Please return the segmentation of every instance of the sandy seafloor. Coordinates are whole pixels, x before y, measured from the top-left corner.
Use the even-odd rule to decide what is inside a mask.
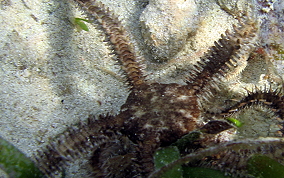
[[[86,18],[71,1],[63,0],[0,0],[0,75],[1,79],[0,92],[0,136],[12,143],[30,158],[41,147],[47,143],[49,139],[62,132],[69,126],[80,121],[85,121],[90,114],[96,115],[109,113],[114,114],[118,113],[120,107],[128,97],[128,89],[119,66],[115,64],[114,57],[109,54],[108,46],[103,41],[104,36],[93,26],[89,24],[90,32],[78,31],[71,22],[74,17]],[[147,4],[146,0],[133,1],[125,0],[101,0],[119,15],[127,29],[141,59],[144,59],[147,66],[146,71],[149,80],[165,83],[175,82],[182,83],[185,75],[195,61],[227,29],[231,29],[231,24],[236,22],[232,16],[223,10],[212,0],[199,4],[202,22],[191,40],[195,41],[195,50],[189,47],[192,45],[189,39],[186,45],[177,56],[163,63],[152,62],[143,41],[139,27],[139,16]],[[284,60],[275,60],[271,57],[269,62],[257,61],[248,65],[249,69],[243,72],[227,85],[229,90],[236,93],[245,91],[243,87],[249,87],[253,85],[263,86],[272,82],[279,83],[284,77],[283,66]],[[283,12],[284,7],[283,3],[276,1],[266,16],[272,15],[274,19],[278,19],[281,23],[272,28],[276,35],[267,39],[276,42],[283,46],[283,16],[276,17],[272,14]],[[76,167],[67,174],[67,177],[76,177]]]

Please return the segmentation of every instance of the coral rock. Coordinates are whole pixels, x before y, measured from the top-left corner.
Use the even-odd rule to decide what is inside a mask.
[[[140,20],[142,27],[142,32],[145,42],[153,56],[154,60],[158,61],[164,61],[173,56],[183,47],[185,43],[189,33],[194,32],[196,27],[195,23],[196,19],[197,8],[194,0],[190,0],[186,1],[182,0],[151,0],[146,8],[141,15]]]

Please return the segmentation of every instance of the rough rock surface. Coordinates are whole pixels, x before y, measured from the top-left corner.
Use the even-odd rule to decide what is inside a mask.
[[[167,60],[175,55],[185,44],[188,34],[195,32],[196,28],[196,22],[198,18],[197,10],[197,6],[194,0],[186,0],[188,1],[180,0],[150,0],[149,3],[142,13],[140,17],[141,24],[142,28],[142,33],[146,44],[151,52],[155,61],[163,61]]]

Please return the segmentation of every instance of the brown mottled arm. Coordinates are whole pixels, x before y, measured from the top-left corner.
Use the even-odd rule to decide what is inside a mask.
[[[262,91],[256,88],[257,89],[253,92],[248,91],[248,95],[240,101],[235,105],[227,109],[222,112],[222,115],[229,115],[233,113],[239,112],[241,110],[254,105],[261,105],[265,106],[269,108],[277,115],[283,120],[284,120],[284,97],[280,90],[274,90],[270,89]],[[282,132],[284,131],[283,129]]]
[[[114,143],[118,144],[124,139],[122,135],[117,132],[117,127],[121,127],[121,122],[113,117],[109,116],[101,116],[97,118],[90,116],[87,124],[82,123],[78,125],[80,126],[70,128],[62,134],[57,138],[53,139],[47,146],[38,151],[36,155],[35,154],[37,164],[42,172],[49,177],[53,177],[57,174],[63,171],[69,163],[80,157],[84,157],[90,153],[92,153],[98,149],[104,149],[105,145]],[[103,169],[105,168],[99,167],[97,169]],[[117,149],[123,150],[123,148],[119,148]],[[92,167],[96,170],[95,166]],[[107,147],[105,150],[108,151]]]
[[[124,28],[118,18],[111,13],[109,9],[105,7],[102,3],[98,2],[95,0],[74,0],[81,5],[83,10],[89,15],[96,18],[96,19],[101,25],[106,35],[114,49],[114,51],[117,56],[119,61],[122,65],[122,68],[126,74],[128,80],[133,88],[137,88],[144,83],[145,76],[143,75],[142,68],[137,59],[135,55],[134,50],[127,36]]]
[[[210,87],[214,86],[214,79],[218,79],[223,76],[225,76],[228,72],[234,70],[239,66],[238,62],[247,59],[242,59],[243,57],[248,55],[251,51],[257,36],[258,28],[257,23],[248,19],[238,27],[234,26],[234,31],[230,33],[226,30],[226,35],[221,35],[221,39],[218,40],[209,50],[197,65],[195,65],[195,69],[191,73],[187,82],[189,87],[196,89],[198,93],[206,91],[205,87]]]

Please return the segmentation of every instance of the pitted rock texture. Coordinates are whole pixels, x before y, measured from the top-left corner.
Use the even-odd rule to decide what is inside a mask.
[[[188,34],[193,33],[196,28],[195,20],[197,17],[197,6],[194,0],[190,0],[186,1],[182,0],[150,0],[146,8],[141,15],[140,20],[142,27],[142,32],[145,42],[153,56],[156,61],[164,61],[175,55],[184,45],[186,41]]]

